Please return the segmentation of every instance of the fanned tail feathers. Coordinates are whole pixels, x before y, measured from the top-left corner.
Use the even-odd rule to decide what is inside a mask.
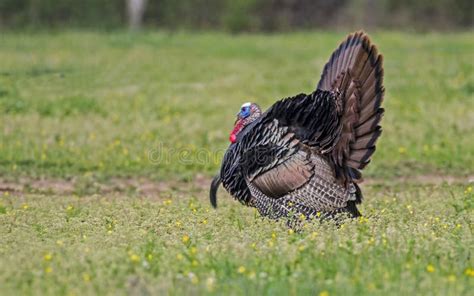
[[[375,150],[375,144],[382,131],[379,124],[384,112],[383,108],[380,107],[383,100],[384,91],[383,82],[383,60],[382,55],[378,54],[377,48],[371,44],[368,36],[362,32],[357,32],[348,36],[345,40],[332,55],[329,61],[325,66],[318,87],[319,89],[332,91],[336,93],[338,109],[340,113],[342,125],[341,135],[332,152],[333,161],[341,168],[345,170],[345,175],[355,181],[361,177],[358,171],[366,166]]]

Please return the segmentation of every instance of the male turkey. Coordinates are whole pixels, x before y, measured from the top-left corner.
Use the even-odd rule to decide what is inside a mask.
[[[325,66],[316,90],[310,94],[301,94],[278,101],[264,113],[256,103],[246,103],[242,105],[230,137],[231,143],[224,156],[220,172],[214,179],[211,185],[210,196],[212,205],[216,208],[216,192],[221,181],[227,191],[242,203],[257,208],[261,215],[273,218],[286,217],[295,214],[310,217],[316,215],[331,216],[338,213],[347,213],[355,217],[360,215],[356,205],[362,201],[362,195],[358,185],[362,180],[360,170],[366,166],[375,150],[375,143],[381,133],[380,121],[384,111],[380,106],[384,96],[382,57],[364,32],[357,32],[348,36],[331,56],[328,62]]]

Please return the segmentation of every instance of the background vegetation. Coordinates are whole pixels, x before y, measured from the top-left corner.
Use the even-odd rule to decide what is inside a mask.
[[[148,0],[143,18],[146,26],[174,29],[212,29],[234,31],[273,31],[297,29],[347,27],[415,29],[420,30],[452,29],[473,28],[473,2],[469,0],[425,0],[419,1],[397,0],[336,0],[332,1],[324,0],[208,0],[186,1],[162,0]],[[69,26],[95,28],[121,28],[127,23],[127,0],[84,0],[80,1],[68,0],[2,0],[0,4],[0,26],[8,28],[45,28]]]
[[[279,34],[270,36],[252,35],[143,33],[139,34],[66,32],[51,34],[3,34],[0,55],[0,122],[3,131],[0,135],[0,172],[8,178],[24,176],[45,176],[66,178],[92,174],[97,177],[140,176],[158,180],[180,179],[190,180],[200,173],[209,176],[217,172],[237,110],[244,101],[254,101],[266,108],[278,99],[314,90],[323,66],[332,51],[342,39],[344,34],[318,33]],[[468,175],[474,166],[474,138],[470,136],[474,133],[474,102],[473,37],[471,33],[422,35],[384,32],[371,34],[385,58],[386,115],[383,121],[384,132],[366,176],[379,178],[433,174]]]

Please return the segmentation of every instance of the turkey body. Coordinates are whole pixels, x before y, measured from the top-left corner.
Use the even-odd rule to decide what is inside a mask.
[[[347,204],[351,202],[355,202],[357,198],[354,184],[348,189],[338,184],[332,172],[332,169],[326,160],[320,156],[312,155],[310,162],[314,167],[315,172],[311,178],[303,186],[296,190],[288,193],[278,199],[272,198],[250,184],[249,186],[252,197],[251,205],[257,208],[261,215],[277,219],[281,217],[287,217],[292,214],[302,214],[306,217],[319,217],[321,213],[328,214],[333,214],[345,211],[355,216],[361,215]]]
[[[230,145],[224,156],[219,174],[215,178],[211,187],[211,201],[215,205],[217,187],[221,181],[224,187],[234,198],[247,205],[257,208],[261,215],[276,219],[296,215],[312,216],[331,215],[343,212],[356,216],[360,215],[356,205],[362,201],[362,194],[358,185],[362,181],[361,170],[368,164],[375,149],[375,143],[381,133],[380,121],[384,111],[381,107],[384,91],[382,84],[383,74],[382,57],[364,32],[356,32],[347,38],[332,55],[324,69],[316,90],[309,94],[301,94],[278,101],[265,112],[242,129],[237,136],[236,141]]]

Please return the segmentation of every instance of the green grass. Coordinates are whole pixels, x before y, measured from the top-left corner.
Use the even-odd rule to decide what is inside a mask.
[[[28,34],[2,32],[0,38],[0,295],[24,294],[71,295],[96,294],[123,295],[189,294],[346,295],[468,295],[474,288],[473,230],[474,202],[473,184],[463,184],[460,177],[474,175],[474,36],[473,32],[446,34],[414,34],[391,32],[377,32],[370,35],[385,57],[386,115],[383,121],[383,132],[374,159],[363,175],[377,181],[363,185],[365,200],[361,207],[364,219],[344,221],[340,227],[331,222],[307,224],[300,233],[290,233],[284,222],[261,219],[254,209],[241,206],[221,190],[218,211],[210,209],[206,187],[210,176],[217,172],[237,110],[243,102],[252,100],[267,108],[277,99],[314,90],[324,63],[346,33],[315,32],[268,35],[229,35],[217,33],[184,33],[146,32],[134,35],[123,32],[98,33],[66,32]],[[455,177],[457,184],[429,185],[435,175]],[[168,186],[147,192],[133,186],[138,183],[155,184]],[[411,182],[401,183],[399,176],[413,177]],[[52,183],[51,189],[36,185]]]
[[[191,294],[213,292],[217,294],[318,295],[325,291],[332,295],[468,295],[474,287],[474,260],[472,256],[474,215],[474,193],[463,186],[396,186],[369,189],[365,195],[370,196],[361,208],[366,217],[358,220],[348,220],[339,227],[330,222],[309,224],[299,233],[291,233],[283,222],[263,221],[253,209],[240,206],[224,198],[218,211],[209,208],[209,204],[201,198],[202,192],[189,192],[184,197],[171,192],[159,200],[136,196],[70,196],[16,195],[2,196],[0,210],[0,231],[2,238],[0,249],[0,294],[47,294],[56,295],[111,294]]]
[[[303,33],[268,35],[229,35],[214,33],[146,33],[134,35],[117,32],[107,33],[62,32],[33,34],[5,33],[0,37],[0,125],[3,131],[0,135],[0,173],[11,178],[22,176],[42,176],[71,177],[90,172],[98,178],[138,175],[160,180],[171,178],[190,179],[199,173],[208,176],[216,172],[238,109],[243,102],[253,100],[266,108],[276,100],[303,92],[311,92],[318,81],[322,67],[346,33]],[[390,177],[431,173],[461,175],[472,173],[474,163],[474,119],[473,115],[474,105],[474,33],[420,35],[388,32],[370,34],[385,58],[386,114],[383,124],[384,132],[372,163],[366,172],[366,176]],[[149,157],[159,150],[163,159],[150,162]]]

